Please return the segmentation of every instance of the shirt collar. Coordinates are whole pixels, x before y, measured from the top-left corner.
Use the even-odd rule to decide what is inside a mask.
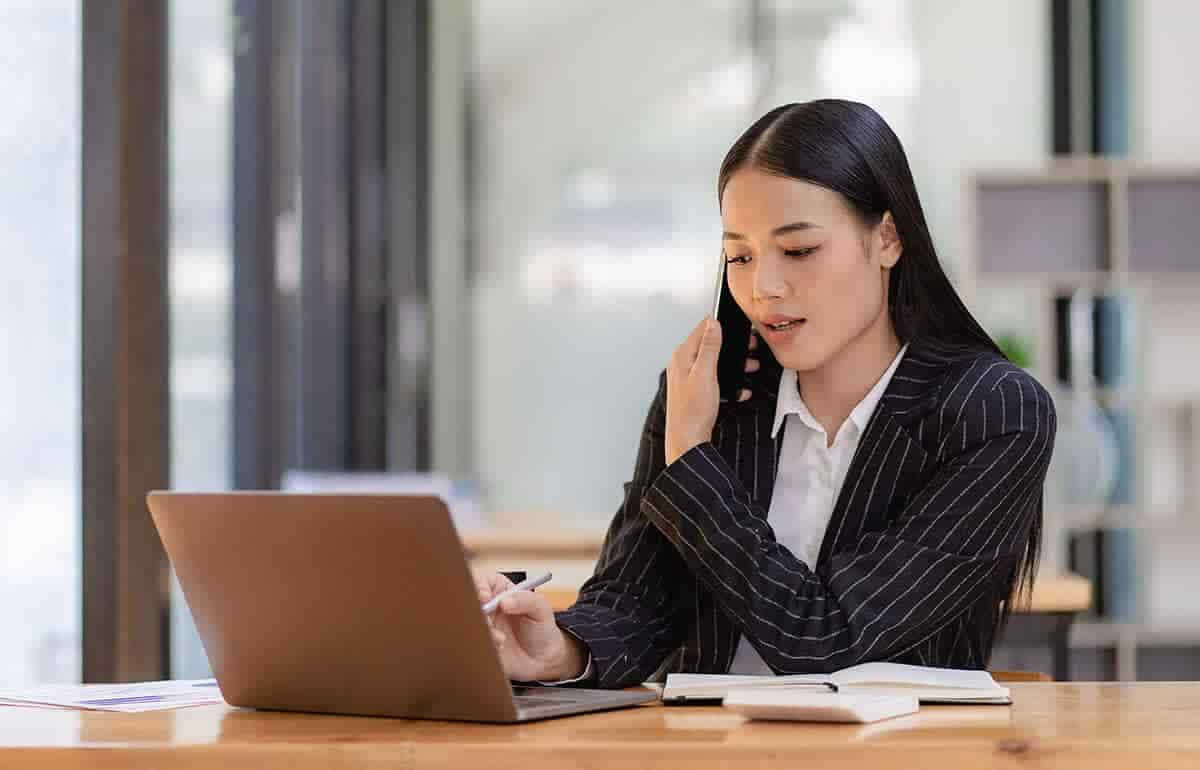
[[[800,395],[796,370],[784,369],[781,375],[772,435],[773,440],[789,414],[795,414],[808,428],[824,433],[824,429],[811,414]],[[868,393],[852,411],[849,418],[862,433],[866,427],[892,379],[908,348],[907,343],[899,351],[887,369]]]

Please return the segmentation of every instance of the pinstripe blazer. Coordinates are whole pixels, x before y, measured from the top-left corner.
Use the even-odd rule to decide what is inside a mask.
[[[664,373],[646,419],[631,483],[606,535],[597,567],[572,607],[556,615],[557,624],[584,642],[592,654],[593,675],[577,684],[614,688],[642,682],[664,671],[726,673],[743,634],[776,673],[829,672],[870,659],[959,668],[985,668],[1018,561],[1026,548],[1032,523],[1041,513],[1041,495],[1056,428],[1054,407],[1047,391],[1031,376],[993,353],[964,352],[913,342],[869,422],[843,483],[815,565],[805,564],[777,542],[767,520],[783,433],[771,438],[780,369],[761,371],[749,402],[721,404],[711,441],[695,446],[667,467],[664,455],[666,388]]]

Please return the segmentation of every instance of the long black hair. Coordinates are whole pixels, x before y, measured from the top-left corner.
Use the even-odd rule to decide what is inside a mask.
[[[864,225],[875,226],[886,212],[891,212],[903,251],[889,278],[889,316],[900,341],[930,346],[949,351],[1003,353],[965,306],[940,265],[902,145],[890,127],[874,109],[861,103],[834,98],[782,105],[763,115],[738,138],[726,155],[718,176],[718,204],[733,173],[748,166],[771,174],[812,183],[839,193]],[[1042,512],[1040,499],[1025,551],[1006,581],[1004,598],[998,608],[1000,629],[1008,620],[1014,588],[1028,601],[1041,549]]]

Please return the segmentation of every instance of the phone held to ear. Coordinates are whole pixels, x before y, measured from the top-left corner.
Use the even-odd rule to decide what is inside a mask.
[[[729,288],[726,273],[726,255],[722,249],[720,255],[714,302],[713,315],[721,324],[722,336],[722,345],[717,364],[717,375],[721,402],[737,401],[739,393],[743,388],[750,388],[750,376],[745,370],[746,359],[751,353],[749,345],[753,325],[737,304]],[[760,363],[759,374],[776,362],[766,343],[760,339],[753,353]]]

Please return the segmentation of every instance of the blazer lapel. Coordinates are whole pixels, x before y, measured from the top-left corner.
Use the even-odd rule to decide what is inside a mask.
[[[907,352],[879,403],[848,470],[822,544],[818,564],[825,562],[834,551],[852,547],[867,527],[883,527],[893,494],[904,494],[914,483],[925,463],[925,451],[906,429],[936,407],[947,359],[914,343]],[[775,367],[762,371],[754,387],[757,391],[749,402],[721,405],[713,441],[751,495],[756,513],[768,515],[785,428],[773,439],[771,435],[776,409],[781,369]],[[704,645],[702,653],[685,647],[680,670],[728,672],[741,635],[720,609],[700,601],[696,608],[699,636],[720,643]]]
[[[827,528],[818,563],[825,561],[831,553],[853,543],[868,525],[882,525],[898,476],[908,476],[908,458],[921,459],[925,451],[905,429],[935,408],[948,358],[931,348],[912,343],[874,412],[849,468]],[[722,405],[714,442],[752,497],[756,511],[766,514],[770,506],[785,428],[773,439],[771,435],[776,409],[781,370],[774,367],[757,380],[755,397],[747,402]],[[882,494],[873,494],[875,486],[882,488]],[[885,464],[884,457],[897,461]],[[863,505],[850,505],[860,500]]]
[[[881,529],[886,525],[888,512],[898,493],[903,495],[915,482],[925,464],[925,450],[907,428],[936,408],[947,359],[931,350],[914,343],[908,349],[878,405],[857,448],[838,496],[818,557],[818,564],[824,564],[835,552],[853,549],[864,531]]]
[[[747,386],[753,395],[747,402],[724,404],[718,417],[718,426],[724,421],[724,428],[718,427],[715,436],[717,445],[752,498],[754,509],[765,517],[770,505],[784,433],[782,428],[776,437],[771,437],[783,367],[759,338],[760,354],[756,357],[760,365],[759,370],[747,375]]]
[[[776,408],[780,370],[774,370],[773,375],[768,375],[754,384],[758,391],[750,401],[739,404],[727,404],[723,406],[728,416],[718,421],[716,446],[737,474],[745,489],[750,493],[756,509],[766,514],[770,504],[783,434],[783,429],[774,440],[771,435]]]

